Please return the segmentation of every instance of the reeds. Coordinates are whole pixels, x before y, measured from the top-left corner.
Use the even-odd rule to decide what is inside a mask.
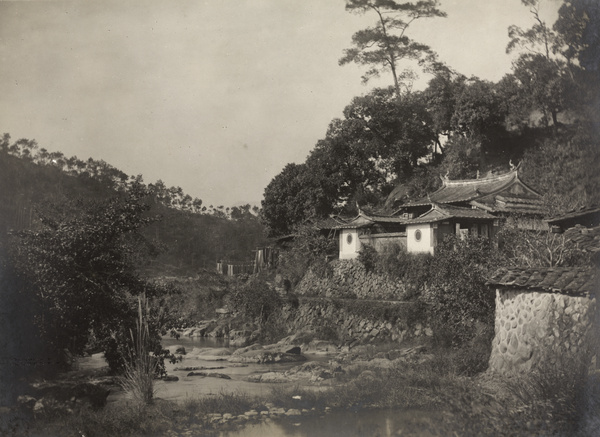
[[[150,310],[148,300],[144,297],[138,298],[138,316],[135,331],[130,330],[131,341],[132,347],[129,352],[129,356],[125,357],[125,371],[120,381],[121,385],[126,392],[130,393],[135,402],[141,405],[147,405],[153,402],[155,392],[154,379],[158,366],[158,362],[157,358],[150,354],[150,335],[148,319],[148,315]],[[141,304],[143,299],[144,305]]]

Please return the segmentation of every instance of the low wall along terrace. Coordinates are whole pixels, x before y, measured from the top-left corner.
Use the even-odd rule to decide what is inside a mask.
[[[321,278],[311,272],[307,273],[296,287],[294,291],[299,295],[310,296],[367,299],[402,300],[405,288],[401,282],[375,273],[367,272],[364,266],[357,260],[337,260],[332,262],[332,275],[328,278]]]
[[[373,342],[399,342],[417,337],[433,336],[433,332],[428,326],[424,325],[423,318],[415,314],[417,310],[413,302],[383,302],[354,300],[350,302],[336,299],[306,298],[301,298],[297,308],[286,307],[281,314],[287,330],[291,333],[304,331],[308,329],[317,332],[322,332],[326,329],[334,331],[339,342],[350,344],[363,344]]]
[[[589,357],[589,353],[597,353],[597,302],[594,294],[582,293],[575,295],[564,294],[570,291],[559,288],[551,288],[551,292],[515,287],[514,283],[526,283],[522,281],[512,279],[509,287],[502,283],[496,283],[496,302],[495,333],[489,365],[491,370],[504,374],[526,373],[547,363],[553,364],[558,360],[568,360]],[[577,280],[577,273],[570,272],[573,280]],[[585,283],[586,279],[579,277],[579,284]]]
[[[433,335],[417,303],[404,301],[405,287],[402,282],[383,275],[367,271],[359,260],[336,260],[331,263],[332,270],[327,277],[320,277],[311,272],[307,273],[293,291],[300,297],[298,307],[294,309],[288,308],[284,316],[287,327],[290,332],[298,332],[309,328],[317,331],[326,329],[335,331],[340,341],[347,343],[367,343],[373,341],[384,341],[399,342],[414,337],[429,336]]]

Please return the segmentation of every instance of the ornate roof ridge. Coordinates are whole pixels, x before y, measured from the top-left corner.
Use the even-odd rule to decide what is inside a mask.
[[[471,179],[451,180],[447,178],[442,178],[443,183],[445,186],[454,185],[452,186],[461,185],[476,185],[487,182],[496,182],[505,180],[509,180],[514,177],[518,177],[518,166],[517,168],[506,173],[501,174],[497,175],[493,175],[481,178]]]

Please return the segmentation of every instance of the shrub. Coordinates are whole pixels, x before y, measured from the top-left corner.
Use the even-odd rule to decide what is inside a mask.
[[[370,245],[363,244],[360,250],[357,258],[360,263],[364,266],[367,272],[375,272],[379,259],[378,253],[374,247]]]
[[[494,318],[495,298],[486,285],[486,280],[499,264],[499,257],[492,244],[488,239],[474,237],[463,240],[450,234],[438,246],[428,265],[427,284],[423,299],[428,304],[430,320],[434,321],[434,331],[446,337],[451,344],[458,345],[470,340],[475,336],[478,323],[492,328]]]
[[[295,286],[302,278],[309,268],[313,268],[313,272],[320,277],[330,277],[332,270],[327,261],[328,257],[336,253],[337,246],[334,240],[321,235],[316,229],[307,225],[299,227],[296,232],[294,240],[290,247],[280,255],[278,270],[284,277],[290,281],[292,286]]]
[[[593,387],[588,387],[589,377],[589,357],[573,357],[559,356],[545,362],[529,374],[507,382],[506,387],[521,405],[518,412],[522,420],[537,423],[547,427],[551,426],[565,435],[573,435],[582,423],[589,402],[594,400],[588,395]]]
[[[254,277],[243,283],[239,283],[235,285],[230,293],[227,297],[227,301],[231,308],[245,319],[256,321],[261,326],[266,323],[270,316],[278,310],[283,305],[278,292],[263,280]]]
[[[404,247],[398,244],[387,245],[377,259],[377,272],[398,280],[403,282],[406,290],[405,299],[410,299],[419,295],[425,285],[429,270],[429,264],[431,257],[429,254],[414,254],[408,253]]]
[[[505,226],[500,231],[498,235],[500,252],[506,258],[506,262],[516,266],[539,267],[593,265],[593,255],[578,247],[577,243],[570,239],[564,234],[555,233],[550,230],[538,231],[526,230]]]

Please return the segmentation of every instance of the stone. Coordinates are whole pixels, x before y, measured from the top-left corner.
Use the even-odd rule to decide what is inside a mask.
[[[294,354],[298,355],[301,354],[301,349],[299,346],[295,346],[285,351],[285,353],[290,354]]]
[[[33,407],[33,412],[35,415],[39,415],[44,413],[45,407],[43,400],[44,399],[41,399],[36,401]]]
[[[292,408],[292,409],[287,410],[285,413],[286,416],[299,416],[301,415],[301,411],[297,409]]]
[[[177,376],[171,375],[167,375],[162,378],[163,381],[168,382],[175,382],[179,381],[179,378]]]
[[[254,363],[261,364],[280,363],[304,361],[307,359],[303,355],[297,354],[290,354],[278,351],[258,350],[255,350],[233,355],[228,360],[233,363]]]
[[[33,410],[34,406],[36,405],[37,401],[34,397],[27,395],[19,395],[17,399],[17,404],[20,408],[28,410]]]
[[[220,373],[212,372],[191,372],[186,375],[189,377],[197,376],[206,377],[213,377],[223,379],[230,379],[232,378],[228,375]]]

